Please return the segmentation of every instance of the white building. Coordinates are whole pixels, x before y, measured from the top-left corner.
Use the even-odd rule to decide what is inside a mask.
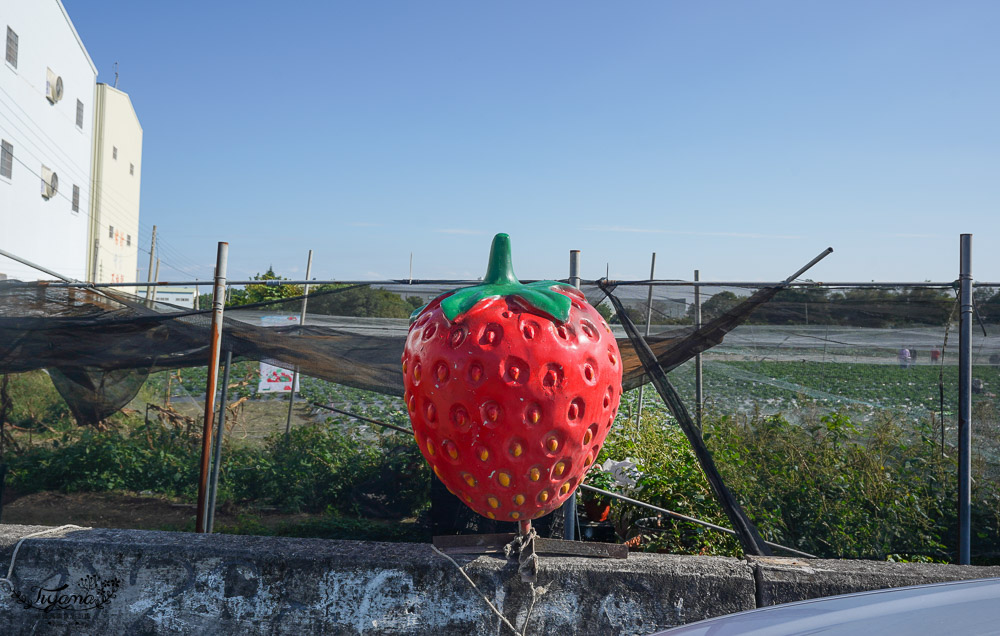
[[[95,88],[97,71],[60,0],[4,0],[0,5],[0,41],[5,42],[4,61],[0,66],[0,242],[1,248],[66,276],[82,280],[87,278],[88,245]],[[30,280],[52,278],[12,260],[0,256],[0,272],[11,278]]]
[[[128,95],[121,91],[105,84],[97,84],[95,92],[94,123],[93,166],[90,202],[89,252],[87,262],[87,280],[95,282],[121,282],[137,280],[137,269],[142,146],[142,129]],[[124,291],[134,292],[134,288],[120,288]]]
[[[197,309],[197,292],[195,287],[163,286],[159,286],[155,288],[154,300],[159,303],[165,303],[190,309]],[[139,287],[136,291],[137,296],[144,299],[146,296],[146,287]]]

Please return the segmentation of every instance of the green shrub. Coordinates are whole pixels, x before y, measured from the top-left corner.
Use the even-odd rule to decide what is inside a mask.
[[[7,415],[7,423],[23,428],[38,430],[51,429],[62,430],[74,426],[74,420],[65,402],[56,390],[49,377],[45,372],[41,370],[9,375],[9,384],[10,410]]]
[[[99,431],[84,429],[76,436],[68,432],[50,442],[29,447],[20,455],[8,455],[9,470],[8,485],[21,492],[52,490],[65,491],[147,490],[168,495],[190,496],[197,488],[198,455],[193,443],[178,431],[144,424],[133,429]]]
[[[884,414],[864,423],[837,412],[822,414],[818,414],[797,425],[779,415],[739,417],[707,413],[703,421],[704,438],[725,481],[766,539],[823,557],[910,560],[953,560],[957,534],[957,472],[955,459],[942,453],[935,432],[926,421],[916,423]],[[686,439],[662,407],[644,410],[642,424],[619,420],[599,458],[633,459],[641,475],[632,494],[641,500],[727,527],[731,524],[720,509]],[[640,528],[637,520],[655,513],[616,503],[613,514],[623,539],[642,533],[645,549],[708,554],[740,554],[739,546],[730,536],[682,522],[662,520],[662,530],[650,531]],[[973,553],[983,560],[1000,552],[1000,485],[976,464],[973,491]]]
[[[263,447],[224,445],[218,501],[260,506],[274,506],[285,512],[337,510],[390,518],[413,516],[429,504],[429,476],[425,465],[410,437],[393,433],[363,441],[325,425],[293,429],[287,439],[280,433],[269,438]],[[8,485],[21,492],[56,490],[65,492],[122,490],[148,491],[192,500],[196,499],[201,447],[199,435],[186,436],[182,430],[164,427],[155,421],[108,431],[84,430],[75,435],[66,432],[61,438],[27,448],[21,455],[9,455]]]

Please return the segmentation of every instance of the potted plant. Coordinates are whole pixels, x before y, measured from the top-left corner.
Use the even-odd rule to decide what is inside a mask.
[[[602,522],[607,519],[611,505],[611,499],[605,495],[581,488],[581,497],[585,513],[588,519],[593,522]],[[616,485],[616,481],[611,472],[605,470],[599,466],[595,466],[586,476],[585,484],[604,490],[610,490]]]

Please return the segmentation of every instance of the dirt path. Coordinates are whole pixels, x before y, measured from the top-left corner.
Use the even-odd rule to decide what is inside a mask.
[[[43,525],[55,526],[69,524],[91,527],[193,531],[195,524],[195,505],[175,502],[166,498],[125,493],[76,493],[40,492],[12,498],[3,504],[1,522],[6,524]],[[305,514],[255,514],[262,525],[270,527],[287,522],[304,521],[314,516]],[[238,511],[225,510],[216,512],[215,526],[230,526],[238,524],[241,516]]]

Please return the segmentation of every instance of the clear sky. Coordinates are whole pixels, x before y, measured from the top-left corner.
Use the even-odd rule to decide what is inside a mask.
[[[522,279],[565,277],[570,249],[582,249],[583,277],[646,278],[654,250],[659,278],[689,278],[696,267],[704,280],[772,280],[784,278],[829,245],[836,251],[808,275],[817,280],[954,280],[958,273],[959,233],[974,233],[974,275],[979,281],[1000,279],[1000,1],[780,1],[731,2],[429,1],[162,2],[63,0],[104,82],[114,83],[113,63],[143,125],[142,243],[155,223],[163,240],[160,279],[210,278],[218,240],[230,242],[230,278],[247,277],[272,265],[280,275],[303,277],[307,250],[315,250],[313,276],[325,279],[406,278],[412,251],[415,278],[472,278],[483,275],[492,234],[505,231],[512,236],[516,271]]]

